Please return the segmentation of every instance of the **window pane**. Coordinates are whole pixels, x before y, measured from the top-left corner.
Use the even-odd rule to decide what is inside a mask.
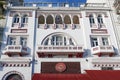
[[[53,24],[53,17],[50,15],[48,15],[46,21],[47,24]]]
[[[89,18],[90,24],[95,23],[93,15],[90,15]]]
[[[69,16],[67,14],[64,18],[64,23],[67,24],[71,24],[71,20]]]
[[[43,15],[40,15],[38,18],[38,24],[44,24],[45,23],[45,19]]]
[[[22,22],[24,23],[28,23],[28,17],[26,16],[24,16],[22,20],[24,20]]]
[[[102,16],[100,15],[97,17],[98,23],[102,24],[103,22]]]
[[[21,45],[23,46],[27,46],[27,38],[21,37]]]
[[[14,18],[14,23],[19,23],[19,16],[17,14]]]
[[[92,47],[97,46],[98,46],[98,42],[97,38],[91,38],[91,41]]]
[[[9,40],[8,44],[11,45],[16,45],[16,38],[10,37],[9,36]]]
[[[55,19],[55,23],[58,24],[62,24],[62,19],[60,15],[57,15]]]
[[[102,38],[102,41],[103,45],[109,45],[108,38]]]
[[[79,24],[79,20],[78,16],[73,16],[73,24]]]

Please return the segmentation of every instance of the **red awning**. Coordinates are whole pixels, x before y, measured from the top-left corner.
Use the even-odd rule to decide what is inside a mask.
[[[92,78],[92,80],[120,80],[120,70],[86,70],[87,74],[91,77],[89,78]]]
[[[32,80],[120,80],[120,70],[86,70],[87,73],[85,74],[41,74],[37,73],[33,75]]]
[[[91,80],[88,75],[84,74],[34,74],[32,80]]]

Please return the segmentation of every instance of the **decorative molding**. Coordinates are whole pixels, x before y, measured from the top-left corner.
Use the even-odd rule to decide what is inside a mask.
[[[43,12],[37,11],[37,13],[36,18],[37,18],[41,15],[45,15],[45,16],[49,15],[53,15],[55,17],[57,15],[61,15],[63,18],[65,15],[69,15],[72,16],[77,15],[81,18],[82,18],[82,14],[80,13],[75,13],[77,12],[73,13],[69,13],[61,12],[56,11],[58,12]]]
[[[86,12],[86,17],[89,17],[89,15],[94,14],[97,16],[100,14],[104,15],[104,17],[108,17],[107,13],[105,12]]]
[[[17,62],[19,63],[15,62],[10,62],[12,63],[6,62],[2,62],[1,65],[1,67],[30,67],[30,63],[21,63]]]
[[[11,11],[10,13],[10,17],[14,17],[16,14],[20,14],[18,15],[21,16],[27,15],[28,17],[32,17],[32,11]]]
[[[27,33],[27,29],[11,29],[11,33]]]
[[[102,64],[97,63],[95,64],[94,62],[93,67],[113,67],[120,68],[120,64],[118,64],[112,63],[114,64],[110,63],[100,63]]]
[[[91,33],[98,34],[107,34],[108,33],[107,29],[91,29]]]

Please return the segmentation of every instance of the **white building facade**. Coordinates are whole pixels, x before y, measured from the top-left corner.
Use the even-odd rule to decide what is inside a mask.
[[[114,27],[113,22],[111,16],[111,9],[108,4],[106,0],[99,2],[98,0],[95,2],[88,0],[86,3],[76,7],[72,7],[68,4],[64,4],[64,5],[58,7],[54,7],[53,4],[48,3],[46,7],[41,7],[36,5],[38,4],[31,4],[33,5],[29,7],[27,6],[8,6],[7,19],[6,25],[5,27],[3,40],[1,57],[0,62],[0,80],[9,80],[13,78],[13,79],[18,80],[31,80],[33,74],[36,73],[53,73],[57,74],[62,73],[60,74],[69,73],[67,74],[74,73],[78,73],[82,74],[86,73],[85,70],[120,70],[120,62],[118,46],[116,36],[114,31]]]

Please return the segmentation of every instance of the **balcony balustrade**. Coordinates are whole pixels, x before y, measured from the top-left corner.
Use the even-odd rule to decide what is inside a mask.
[[[49,46],[39,45],[37,49],[37,52],[84,52],[84,50],[82,46]]]
[[[98,46],[92,47],[92,51],[91,49],[93,55],[99,55],[97,56],[106,55],[112,56],[115,52],[114,49],[112,45],[104,46],[100,46],[102,45]]]
[[[12,29],[24,28],[28,27],[28,23],[13,23],[12,25]]]
[[[79,29],[80,28],[80,24],[38,24],[38,28],[43,29],[49,29],[47,28],[52,29],[71,29],[69,28],[74,29]]]
[[[28,27],[28,23],[23,23],[22,22],[21,27]]]
[[[5,54],[9,56],[16,55],[24,56],[22,55],[27,55],[28,53],[28,48],[21,45],[9,45],[5,48],[4,53]]]
[[[96,24],[92,24],[91,22],[90,27],[93,28],[97,28],[97,25]]]
[[[12,26],[12,28],[17,28],[21,27],[20,23],[13,23]]]

